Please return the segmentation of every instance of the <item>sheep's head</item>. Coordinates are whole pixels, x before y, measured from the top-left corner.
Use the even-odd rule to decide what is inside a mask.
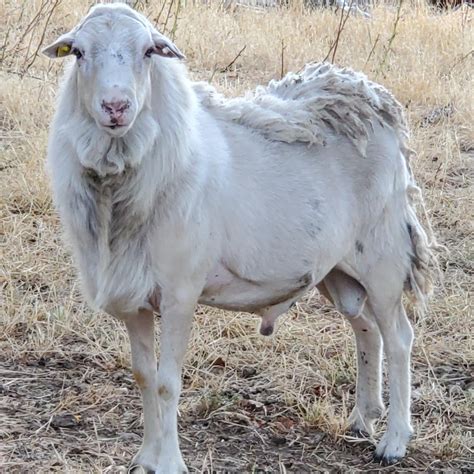
[[[146,18],[123,4],[98,5],[71,31],[61,36],[43,51],[48,57],[57,58],[72,55],[76,55],[77,84],[79,97],[85,107],[98,126],[113,136],[124,136],[132,126],[136,118],[147,103],[151,87],[150,72],[154,55],[180,59],[184,57],[177,47],[167,38],[156,31]]]

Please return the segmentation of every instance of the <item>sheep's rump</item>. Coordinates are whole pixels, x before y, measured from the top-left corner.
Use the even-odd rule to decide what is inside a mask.
[[[212,112],[215,116],[232,121],[248,127],[260,133],[268,139],[287,143],[300,142],[311,144],[325,145],[328,134],[343,135],[350,140],[361,154],[365,155],[371,124],[375,120],[382,124],[391,126],[398,137],[403,154],[409,155],[406,145],[408,133],[401,106],[384,87],[368,80],[366,76],[346,68],[340,68],[327,63],[307,65],[301,73],[289,73],[280,81],[273,80],[266,86],[260,86],[253,92],[244,97],[227,99],[206,83],[195,83],[194,88],[203,106]]]

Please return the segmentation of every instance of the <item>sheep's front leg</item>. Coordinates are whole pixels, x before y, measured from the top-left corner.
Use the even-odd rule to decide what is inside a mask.
[[[144,439],[142,447],[132,462],[132,466],[143,467],[148,472],[172,474],[187,472],[179,447],[177,428],[177,409],[181,386],[181,371],[189,337],[196,300],[178,299],[173,296],[164,295],[161,304],[161,320],[160,359],[158,373],[156,369],[156,361],[153,348],[153,316],[151,312],[141,312],[137,318],[130,318],[126,323],[129,332],[132,350],[132,360],[133,372],[142,392],[144,411]]]
[[[143,466],[151,470],[158,461],[158,457],[161,447],[162,431],[158,390],[157,363],[154,348],[154,316],[152,311],[142,310],[137,314],[129,316],[124,320],[128,331],[131,347],[133,375],[141,391],[143,403],[144,421],[144,435],[142,447],[132,462],[132,466]]]
[[[178,297],[165,294],[162,299],[161,308],[160,360],[158,374],[158,391],[162,416],[162,443],[157,470],[157,473],[170,473],[170,474],[187,472],[180,450],[177,429],[177,414],[178,402],[181,390],[181,375],[183,362],[188,343],[194,311],[197,301],[197,294],[195,298]]]
[[[181,388],[181,371],[188,341],[195,304],[195,299],[191,302],[181,301],[174,297],[163,297],[161,305],[161,316],[160,361],[158,373],[156,369],[156,361],[153,344],[154,340],[153,315],[152,311],[142,311],[137,315],[126,320],[132,351],[132,365],[133,373],[142,393],[144,422],[144,435],[142,447],[132,462],[132,468],[142,466],[147,472],[166,473],[173,474],[187,472],[179,447],[177,424],[178,401]]]

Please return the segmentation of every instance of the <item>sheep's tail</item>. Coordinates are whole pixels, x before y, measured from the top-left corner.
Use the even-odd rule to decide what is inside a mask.
[[[427,302],[433,291],[434,284],[437,282],[442,282],[442,275],[436,253],[448,250],[444,246],[439,244],[436,239],[430,222],[420,188],[418,187],[412,174],[409,162],[409,156],[406,156],[406,161],[410,175],[407,190],[408,209],[407,218],[407,228],[411,243],[412,252],[411,257],[411,264],[405,287],[405,291],[407,295],[415,305],[419,311],[423,314],[427,307]],[[424,227],[421,223],[416,212],[417,208],[421,210]],[[410,149],[410,154],[414,153]]]
[[[446,247],[438,243],[432,228],[421,190],[417,184],[411,168],[411,158],[417,154],[408,146],[409,136],[409,130],[403,108],[391,93],[381,87],[379,94],[389,109],[392,120],[392,126],[398,136],[400,151],[404,158],[408,176],[408,182],[406,190],[407,204],[406,224],[411,246],[411,262],[404,288],[407,295],[422,315],[426,311],[428,299],[432,294],[435,283],[442,283],[442,274],[436,254],[442,251],[447,251]],[[416,210],[420,210],[421,222]]]

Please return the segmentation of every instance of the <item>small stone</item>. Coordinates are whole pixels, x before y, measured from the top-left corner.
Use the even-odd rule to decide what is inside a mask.
[[[277,446],[281,446],[285,445],[287,441],[285,437],[279,436],[272,436],[271,435],[270,440],[273,444]]]
[[[79,423],[80,417],[72,415],[73,414],[56,414],[58,415],[54,415],[51,421],[51,426],[55,428],[69,428],[76,427]]]
[[[242,377],[245,378],[249,378],[255,375],[256,375],[257,370],[253,367],[244,367],[242,370]]]

